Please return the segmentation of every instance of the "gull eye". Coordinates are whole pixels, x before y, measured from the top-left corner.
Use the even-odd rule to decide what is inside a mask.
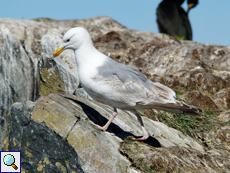
[[[71,39],[67,39],[66,42],[69,42],[70,40]]]

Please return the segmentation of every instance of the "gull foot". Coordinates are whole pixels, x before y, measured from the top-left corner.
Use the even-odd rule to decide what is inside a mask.
[[[138,138],[132,138],[133,140],[138,141],[142,141],[146,140],[149,136],[148,132],[146,130],[143,136],[144,137]]]
[[[142,141],[146,140],[149,136],[145,137],[147,136],[144,136],[140,138],[132,138],[133,140],[138,141]]]
[[[94,123],[94,122],[90,120],[89,122],[96,127],[103,131],[106,131],[107,129],[104,125],[103,127],[99,125]]]

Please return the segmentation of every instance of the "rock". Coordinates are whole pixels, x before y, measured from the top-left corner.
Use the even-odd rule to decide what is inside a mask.
[[[92,100],[93,100],[83,88],[81,88],[77,89],[74,93],[74,95],[87,98],[87,99]]]
[[[41,74],[47,75],[48,74],[46,70],[49,70],[49,74],[51,74],[50,70],[51,67],[40,68],[38,67],[44,65],[44,59],[52,58],[52,53],[59,45],[61,41],[63,33],[64,33],[70,28],[76,26],[83,26],[91,31],[93,38],[97,37],[103,31],[104,33],[112,30],[116,28],[120,30],[125,28],[115,21],[107,17],[99,17],[94,19],[84,20],[79,20],[61,21],[49,19],[22,20],[12,19],[0,19],[0,56],[2,57],[0,60],[1,67],[0,74],[0,81],[2,85],[0,87],[0,108],[1,116],[6,116],[12,103],[29,100],[34,101],[42,94],[48,94],[51,92],[40,91],[40,84],[42,87],[44,83],[40,83],[40,78]],[[68,93],[72,93],[76,90],[79,83],[74,55],[72,51],[65,51],[60,57],[55,59],[57,66],[51,70],[51,71],[55,69],[60,78],[59,84],[63,83],[63,85],[57,89],[65,89]],[[102,31],[102,27],[106,27]],[[42,64],[39,63],[41,59]]]
[[[230,47],[225,46],[205,45],[196,43],[189,41],[179,41],[172,37],[162,34],[157,34],[132,30],[126,28],[115,21],[107,17],[97,17],[84,20],[70,20],[62,21],[45,18],[32,20],[0,19],[1,22],[0,27],[1,31],[0,40],[1,57],[5,57],[1,60],[2,68],[0,78],[2,84],[0,90],[0,94],[2,98],[0,104],[2,115],[6,115],[9,108],[13,102],[30,100],[34,101],[41,95],[40,86],[40,80],[41,70],[46,71],[42,68],[39,69],[39,60],[43,61],[45,57],[52,58],[52,54],[55,48],[59,46],[63,35],[69,28],[77,26],[83,26],[90,32],[96,48],[117,61],[123,63],[145,70],[150,74],[149,77],[154,81],[154,75],[158,75],[169,86],[176,89],[181,88],[189,89],[194,86],[200,89],[215,93],[224,88],[229,87],[229,59]],[[62,68],[56,68],[56,73],[62,73],[59,85],[62,80],[64,86],[59,87],[58,89],[65,89],[67,93],[73,93],[76,89],[78,85],[77,69],[73,52],[66,51],[54,60],[61,66],[62,65],[66,70],[58,72]],[[47,91],[46,95],[51,93]],[[72,82],[76,82],[75,86]],[[14,67],[17,63],[17,68]]]
[[[6,118],[4,117],[0,117],[0,133],[1,131],[0,136],[0,150],[2,148],[2,144],[6,134],[7,128]]]
[[[0,27],[0,55],[1,59],[0,60],[1,67],[0,74],[0,98],[1,96],[0,103],[0,115],[4,117],[7,113],[12,103],[20,101],[32,100],[34,101],[37,99],[39,87],[38,84],[39,84],[37,76],[38,76],[38,62],[29,57],[21,44],[20,40],[14,37],[14,35],[10,29],[9,30],[10,26],[6,26],[6,22],[1,22]],[[18,30],[22,29],[19,25]]]
[[[216,134],[218,142],[225,145],[228,150],[230,151],[230,146],[229,148],[230,142],[230,127],[224,127],[219,130],[218,131]]]
[[[3,150],[22,150],[22,169],[35,172],[39,171],[52,172],[52,171],[56,172],[62,169],[69,171],[82,172],[136,172],[131,166],[128,160],[118,152],[120,138],[130,133],[125,132],[117,126],[119,137],[111,135],[108,131],[104,133],[94,128],[88,121],[88,118],[84,111],[92,116],[95,113],[100,114],[92,108],[79,101],[73,102],[58,95],[52,94],[46,97],[42,97],[38,100],[30,118],[30,121],[22,112],[22,103],[14,104],[11,109],[9,116],[7,116],[8,122],[12,122],[8,127],[8,132],[4,142]],[[101,108],[100,108],[103,113],[109,113]],[[100,106],[93,103],[96,107]],[[86,101],[88,99],[81,99]],[[17,121],[14,119],[20,119]]]
[[[223,111],[218,117],[218,119],[224,122],[226,122],[230,121],[230,110],[226,111]]]
[[[131,155],[119,147],[125,137],[135,135],[143,135],[135,116],[126,112],[119,112],[119,116],[115,120],[109,131],[104,133],[98,131],[91,127],[85,115],[77,103],[86,103],[89,107],[83,106],[87,115],[102,124],[106,121],[101,115],[99,119],[93,118],[92,114],[102,115],[109,119],[112,109],[94,102],[83,89],[80,84],[74,55],[72,51],[66,51],[53,60],[53,52],[60,44],[63,34],[69,29],[76,26],[84,26],[89,32],[96,48],[116,61],[135,67],[147,75],[150,80],[161,83],[170,87],[176,92],[179,99],[204,109],[205,111],[199,118],[180,116],[163,112],[158,113],[151,110],[143,112],[145,124],[152,137],[145,142],[148,147],[159,147],[155,151],[166,157],[149,161],[144,159],[148,166],[164,171],[177,171],[186,172],[186,169],[196,172],[200,169],[210,173],[210,167],[217,172],[230,172],[229,160],[228,135],[230,102],[229,98],[230,78],[230,46],[205,45],[189,41],[179,41],[173,37],[163,34],[156,34],[148,32],[142,32],[128,29],[109,17],[96,17],[91,19],[79,20],[57,20],[45,18],[30,20],[6,19],[0,19],[0,102],[0,147],[5,139],[4,147],[6,151],[7,145],[14,148],[14,141],[23,144],[23,152],[27,153],[25,147],[29,147],[32,154],[37,153],[39,157],[34,163],[25,161],[23,168],[25,170],[33,169],[35,172],[39,170],[47,172],[69,172],[74,171],[95,172],[99,170],[108,171],[110,166],[113,172],[138,172],[146,170],[137,165],[132,159]],[[31,129],[37,133],[39,138],[33,139],[41,141],[45,146],[38,151],[21,141],[20,136],[31,145],[32,141],[25,136],[31,137]],[[22,130],[10,132],[9,125],[13,123],[9,116],[13,113],[8,110],[20,112],[17,119],[24,123],[28,122],[25,126],[18,124],[14,126],[20,129],[29,128],[24,133]],[[65,154],[54,162],[48,152],[52,148],[63,154],[58,148],[67,147],[74,155]],[[38,104],[47,111],[47,115],[55,118],[41,121],[44,114],[40,117]],[[77,97],[68,95],[72,100],[67,103],[66,99],[49,93],[59,93],[75,94]],[[97,157],[98,151],[102,151],[99,145],[103,145],[107,148],[115,148],[114,150],[106,149],[106,156]],[[197,156],[204,160],[204,169],[197,163],[193,168],[190,164],[193,159],[201,161]],[[78,145],[79,141],[89,147],[88,142],[96,147],[92,149],[92,153]],[[188,153],[192,153],[187,165],[183,162],[178,161],[178,157],[185,158]],[[78,164],[77,168],[65,159],[72,156]],[[37,101],[33,116],[29,115],[33,108],[27,104]],[[55,119],[58,112],[62,116],[59,124]],[[165,165],[161,161],[167,161],[177,166]],[[48,142],[53,140],[62,142],[54,145]],[[109,156],[117,157],[113,164]],[[216,161],[220,168],[215,165],[209,158]],[[21,111],[29,107],[28,113]],[[178,152],[179,156],[175,156],[174,150]],[[181,162],[187,166],[178,166]],[[63,108],[54,113],[52,112],[59,108]],[[31,116],[31,123],[27,120]],[[44,132],[44,139],[40,132]],[[75,138],[76,134],[79,134],[79,138]],[[24,158],[31,158],[25,154]],[[143,159],[139,155],[136,159]],[[64,121],[67,117],[71,120]],[[159,167],[155,166],[160,162]],[[41,153],[43,148],[45,152]],[[111,135],[112,131],[115,135]]]
[[[70,171],[81,172],[150,172],[156,170],[163,172],[177,172],[198,171],[203,172],[218,171],[216,172],[228,171],[227,167],[230,166],[226,159],[222,159],[215,154],[211,154],[204,151],[203,147],[190,137],[184,135],[179,131],[168,127],[162,123],[153,121],[143,116],[143,121],[151,136],[146,142],[138,142],[131,140],[129,136],[141,135],[142,131],[138,122],[134,114],[119,110],[119,114],[106,132],[100,131],[89,123],[89,119],[101,125],[105,123],[112,113],[112,108],[102,104],[87,99],[83,97],[66,94],[49,94],[51,95],[39,97],[34,107],[34,102],[20,103],[15,103],[11,108],[10,113],[7,117],[7,122],[10,122],[7,127],[7,134],[4,140],[3,151],[13,150],[22,152],[22,170],[34,172],[68,172]],[[228,135],[223,132],[218,134],[223,137]],[[217,154],[223,156],[222,152]]]
[[[214,98],[215,102],[220,108],[225,109],[230,109],[230,88],[225,88],[221,90],[214,95]]]
[[[48,128],[44,123],[40,123],[36,122],[31,118],[31,114],[33,110],[34,103],[28,102],[22,103],[14,103],[11,108],[10,113],[7,117],[7,122],[9,122],[6,136],[3,147],[3,151],[21,151],[21,171],[38,172],[83,172],[83,171],[80,165],[80,161],[78,156],[74,149],[69,145],[67,141],[54,131]]]
[[[40,95],[43,96],[47,95],[51,93],[57,93],[61,91],[66,91],[64,92],[73,94],[77,89],[79,85],[79,82],[77,70],[76,69],[74,74],[69,68],[64,65],[65,63],[60,59],[53,60],[53,55],[47,54],[42,54],[41,58],[40,59],[40,70],[39,68],[40,76]]]
[[[201,92],[197,91],[190,91],[185,94],[184,98],[188,104],[195,105],[193,104],[197,105],[199,104],[202,109],[208,108],[208,110],[217,110],[217,107],[215,103],[210,97],[206,95]]]
[[[131,141],[130,140],[126,140],[121,143],[121,147],[120,149],[121,153],[134,162],[133,166],[137,168],[144,173],[150,172],[154,172],[153,169],[157,172],[215,172],[228,172],[230,165],[228,161],[221,158],[216,155],[209,153],[204,153],[199,151],[178,146],[163,148],[165,147],[159,148],[154,148],[145,144]]]

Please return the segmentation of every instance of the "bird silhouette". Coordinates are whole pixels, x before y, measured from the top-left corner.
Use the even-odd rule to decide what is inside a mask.
[[[188,16],[189,11],[193,8],[198,4],[198,0],[187,0],[188,7],[187,12],[181,7],[181,6],[184,1],[185,0],[163,0],[159,5],[157,9],[157,18],[158,28],[160,33],[164,33],[175,37],[180,40],[192,40],[192,30],[191,25],[189,21]]]

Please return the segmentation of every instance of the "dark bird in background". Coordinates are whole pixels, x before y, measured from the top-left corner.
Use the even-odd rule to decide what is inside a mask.
[[[187,0],[188,6],[187,13],[181,6],[184,1],[185,0],[163,0],[159,5],[157,9],[157,20],[159,31],[160,33],[164,33],[175,37],[180,40],[192,40],[192,31],[190,23],[188,17],[188,12],[198,4],[198,0]]]

